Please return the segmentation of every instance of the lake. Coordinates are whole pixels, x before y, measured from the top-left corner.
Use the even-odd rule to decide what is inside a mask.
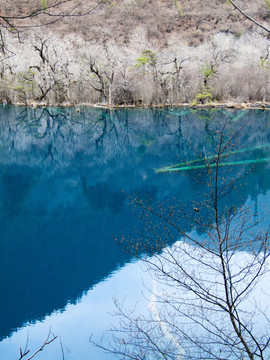
[[[158,171],[174,164],[191,162],[198,156],[211,156],[215,154],[214,132],[218,131],[226,120],[230,133],[242,127],[239,135],[237,148],[245,150],[236,154],[234,160],[233,173],[251,171],[241,185],[241,197],[229,192],[221,207],[234,203],[238,207],[251,203],[255,218],[262,218],[270,203],[270,115],[269,111],[215,109],[211,110],[169,109],[123,109],[107,110],[92,108],[80,108],[80,113],[73,108],[36,108],[1,106],[0,111],[0,287],[0,358],[6,360],[19,359],[19,348],[24,346],[29,338],[29,348],[33,350],[39,347],[50,330],[60,337],[38,355],[38,359],[62,359],[62,350],[66,359],[113,359],[89,344],[91,333],[97,338],[115,321],[109,313],[113,311],[113,297],[130,301],[138,298],[138,306],[142,311],[147,304],[142,292],[144,284],[150,284],[151,280],[141,267],[140,262],[127,254],[116,242],[122,235],[136,237],[138,231],[144,235],[144,225],[134,214],[130,205],[130,199],[136,196],[152,204],[173,201],[178,198],[186,205],[200,200],[206,188],[197,179],[204,176],[200,169],[169,171]],[[203,229],[197,228],[192,217],[187,221],[183,220],[180,225],[185,231],[203,233]],[[267,225],[267,220],[263,220],[262,225]]]

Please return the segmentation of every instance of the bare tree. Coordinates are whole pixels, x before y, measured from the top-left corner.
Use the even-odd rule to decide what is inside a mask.
[[[164,102],[173,104],[178,103],[181,96],[183,79],[181,74],[184,67],[184,63],[189,59],[184,59],[180,58],[174,53],[169,60],[159,63],[157,68],[158,78],[159,83],[163,93]]]
[[[109,46],[107,37],[105,37],[102,42],[102,45],[98,46],[94,52],[89,56],[86,55],[84,59],[85,69],[88,77],[90,74],[90,80],[89,84],[94,90],[100,94],[100,98],[101,102],[111,105],[113,101],[112,98],[112,94],[115,76],[116,71],[117,67],[117,62],[115,59],[114,51],[113,47]]]
[[[34,66],[34,64],[29,66],[26,71],[19,73],[18,86],[13,88],[19,95],[19,96],[25,103],[36,101],[50,103],[62,103],[66,101],[71,101],[70,89],[76,82],[74,79],[71,69],[74,61],[66,56],[65,51],[59,47],[54,46],[49,37],[44,38],[38,35],[37,34],[31,44],[32,48],[38,53],[38,60]]]
[[[262,231],[258,226],[259,221],[255,220],[248,206],[236,204],[237,187],[243,183],[244,173],[236,178],[232,167],[237,164],[242,165],[236,157],[244,150],[236,146],[239,131],[229,131],[226,123],[212,135],[215,145],[214,154],[209,157],[205,154],[190,161],[160,169],[159,173],[176,171],[181,172],[200,171],[196,176],[196,181],[202,181],[205,185],[198,201],[191,199],[189,203],[184,204],[179,201],[175,203],[153,205],[136,198],[131,200],[136,214],[145,224],[145,230],[135,239],[122,238],[119,243],[126,251],[142,260],[153,279],[153,288],[148,290],[149,311],[142,315],[126,310],[122,304],[115,300],[116,313],[120,318],[120,325],[113,328],[113,340],[109,345],[99,344],[97,345],[122,359],[250,359],[269,359],[270,355],[269,349],[270,337],[269,332],[270,322],[268,305],[269,301],[269,292],[265,287],[261,295],[262,280],[269,270],[269,230]],[[235,201],[222,206],[223,199],[232,192]],[[260,301],[258,294],[267,298],[266,302]],[[195,225],[196,231],[191,230]]]
[[[40,347],[32,354],[30,354],[30,350],[28,347],[28,340],[29,340],[28,338],[25,346],[24,349],[20,348],[20,356],[18,360],[23,360],[21,359],[30,360],[37,356],[38,354],[39,353],[44,350],[45,347],[55,341],[58,337],[53,334],[51,330],[50,330],[46,338]],[[62,346],[60,341],[61,348],[62,350]]]

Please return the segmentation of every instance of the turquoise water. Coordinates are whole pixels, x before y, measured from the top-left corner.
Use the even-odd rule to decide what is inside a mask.
[[[200,201],[205,190],[203,179],[205,175],[199,160],[202,156],[209,158],[215,156],[216,140],[214,134],[227,121],[227,135],[243,126],[238,138],[231,165],[232,177],[251,168],[251,173],[243,180],[240,197],[230,193],[221,206],[232,203],[239,207],[248,202],[253,202],[254,217],[262,216],[269,201],[270,177],[270,117],[268,112],[254,111],[201,110],[196,112],[185,109],[131,109],[107,110],[84,108],[79,113],[72,109],[35,109],[4,106],[0,109],[0,308],[1,315],[0,328],[0,359],[18,359],[19,347],[24,346],[28,333],[33,349],[50,329],[63,339],[67,359],[85,359],[94,358],[97,350],[90,347],[88,340],[91,333],[100,334],[109,326],[111,319],[107,314],[112,308],[112,296],[131,296],[140,298],[140,280],[143,276],[138,263],[124,252],[113,239],[121,237],[122,232],[127,236],[136,236],[136,229],[143,233],[144,227],[130,208],[128,196],[137,196],[153,204],[174,198],[179,199],[185,204],[195,201]],[[57,359],[62,357],[58,343],[42,353],[40,359]],[[182,228],[188,231],[194,230],[193,218],[181,222]],[[212,219],[206,211],[202,216]],[[196,165],[191,169],[186,169],[191,164]],[[99,360],[104,357],[98,352]]]

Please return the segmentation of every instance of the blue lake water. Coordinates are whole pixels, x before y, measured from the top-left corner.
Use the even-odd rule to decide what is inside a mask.
[[[127,255],[113,239],[121,237],[122,232],[127,236],[136,236],[136,229],[143,233],[144,228],[129,206],[129,197],[138,196],[144,200],[154,203],[179,199],[185,204],[200,200],[205,189],[201,182],[194,180],[200,171],[195,169],[190,172],[194,176],[186,176],[182,171],[158,173],[156,169],[183,162],[192,161],[194,157],[215,154],[215,140],[213,135],[227,119],[230,133],[243,126],[239,136],[239,147],[249,150],[235,155],[233,172],[245,171],[252,166],[250,174],[243,180],[240,197],[230,193],[223,205],[233,203],[239,207],[246,203],[253,203],[254,217],[263,216],[269,203],[270,175],[270,112],[254,110],[247,111],[170,109],[129,109],[109,110],[82,108],[79,113],[72,108],[56,108],[36,109],[7,106],[1,106],[0,111],[0,336],[0,359],[10,360],[19,358],[19,346],[23,347],[29,336],[29,347],[35,349],[44,339],[50,328],[62,341],[66,359],[110,359],[99,350],[90,346],[89,338],[92,333],[98,337],[110,326],[114,319],[107,313],[113,310],[113,297],[138,299],[143,310],[145,299],[141,294],[142,282],[151,281],[142,270],[139,263]],[[61,359],[61,348],[58,340],[39,355],[38,359]],[[196,228],[192,219],[180,224],[187,231],[204,231]],[[196,148],[197,155],[191,149]]]

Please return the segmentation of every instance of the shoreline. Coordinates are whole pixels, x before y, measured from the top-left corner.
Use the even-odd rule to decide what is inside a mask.
[[[2,102],[1,105],[8,105],[21,107],[40,108],[58,107],[67,108],[75,108],[77,112],[80,112],[80,108],[85,107],[90,107],[104,109],[110,109],[112,110],[121,108],[122,109],[147,109],[151,108],[155,109],[170,108],[187,108],[196,110],[205,109],[218,109],[225,108],[223,109],[257,110],[270,110],[270,103],[261,101],[251,102],[217,102],[202,104],[191,105],[190,103],[168,104],[153,104],[149,105],[143,104],[131,104],[111,105],[99,103],[92,104],[90,103],[80,103],[76,104],[67,102],[63,103],[53,104],[47,104],[43,102],[39,102],[33,101],[34,102],[22,103],[12,103]]]

